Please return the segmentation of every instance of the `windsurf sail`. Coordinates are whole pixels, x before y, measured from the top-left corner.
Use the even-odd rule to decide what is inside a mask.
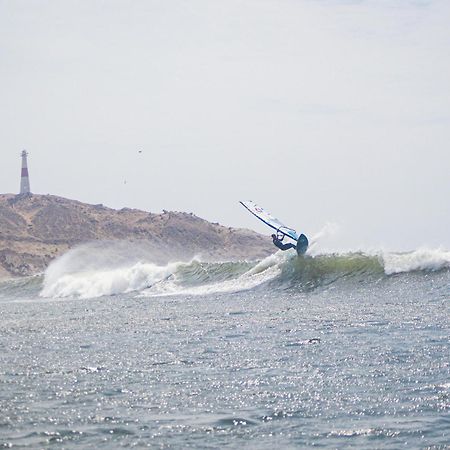
[[[261,207],[257,205],[252,201],[241,201],[240,203],[249,211],[254,215],[260,220],[278,232],[283,234],[296,241],[298,240],[299,236],[295,230],[286,226],[276,218],[269,213]]]

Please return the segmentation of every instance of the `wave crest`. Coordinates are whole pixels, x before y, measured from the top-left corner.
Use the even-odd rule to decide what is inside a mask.
[[[132,261],[127,264],[122,260],[119,267],[102,262],[100,267],[90,264],[81,264],[80,255],[84,258],[90,253],[76,251],[70,252],[50,265],[45,274],[41,297],[78,297],[87,298],[118,294],[141,290],[141,295],[149,296],[178,294],[195,295],[222,292],[234,292],[262,287],[273,289],[285,289],[294,288],[308,291],[340,281],[349,282],[355,279],[359,282],[368,282],[396,274],[417,271],[434,271],[450,269],[450,252],[423,249],[408,253],[390,253],[368,254],[362,252],[341,254],[324,254],[298,258],[294,252],[278,252],[258,262],[203,262],[197,259],[185,262],[175,262],[164,265],[159,265],[146,261]],[[90,256],[95,259],[95,253]]]
[[[385,273],[388,275],[407,272],[418,271],[437,271],[443,269],[450,268],[450,252],[445,251],[438,249],[420,249],[413,252],[407,253],[386,253],[382,255],[383,265]]]

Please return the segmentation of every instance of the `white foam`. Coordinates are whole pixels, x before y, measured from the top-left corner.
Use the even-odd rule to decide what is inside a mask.
[[[295,251],[277,252],[257,263],[246,272],[234,278],[223,281],[214,281],[204,284],[189,286],[191,282],[198,281],[186,279],[186,270],[180,270],[200,261],[196,259],[186,262],[174,262],[162,265],[144,261],[137,261],[128,254],[124,255],[122,251],[114,253],[109,248],[102,256],[100,248],[83,247],[71,251],[54,261],[46,271],[40,297],[59,298],[69,297],[88,298],[125,293],[133,291],[142,291],[141,296],[153,296],[182,294],[187,295],[202,295],[214,293],[236,292],[254,288],[279,276],[284,265],[296,257]],[[450,251],[421,249],[410,253],[359,253],[370,257],[377,256],[383,264],[386,275],[421,270],[438,270],[450,267]],[[319,257],[322,253],[317,250],[312,258]],[[334,254],[334,256],[346,256],[346,254]]]
[[[152,254],[134,244],[123,241],[124,242],[96,242],[84,244],[69,251],[51,263],[45,272],[42,291],[39,296],[56,298],[71,297],[91,298],[106,295],[111,295],[144,289],[169,277],[175,272],[181,263],[168,263],[164,265],[158,265],[152,262]]]
[[[140,295],[147,296],[174,295],[178,294],[189,295],[203,295],[217,293],[237,292],[251,289],[271,280],[280,274],[282,264],[294,254],[290,252],[284,253],[280,251],[265,258],[245,273],[234,279],[187,288],[182,286],[177,283],[177,274],[167,282],[154,285]]]
[[[53,262],[46,270],[40,296],[47,298],[63,298],[67,297],[84,298],[90,298],[139,291],[145,296],[182,294],[193,295],[201,295],[218,292],[230,292],[250,289],[280,274],[280,267],[292,254],[287,255],[279,252],[266,258],[258,263],[247,272],[233,279],[190,287],[183,285],[183,273],[182,268],[199,262],[198,257],[186,262],[174,262],[163,265],[159,265],[149,262],[137,261],[130,255],[126,256],[127,248],[119,248],[109,245],[101,245],[84,245],[71,250]]]
[[[52,274],[51,269],[45,276],[43,288],[40,295],[43,297],[69,297],[92,298],[106,295],[110,295],[145,289],[150,286],[166,279],[174,273],[180,263],[172,263],[165,266],[158,266],[154,264],[138,262],[129,267],[111,269],[82,271],[73,273],[61,274]]]
[[[450,268],[450,252],[439,249],[420,249],[409,253],[385,253],[381,255],[384,267],[384,270],[387,275],[398,273],[408,272],[420,270],[430,270],[434,271],[446,268]]]

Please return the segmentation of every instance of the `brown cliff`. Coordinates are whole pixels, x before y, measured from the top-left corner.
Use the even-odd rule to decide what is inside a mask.
[[[33,195],[17,196],[10,194],[0,194],[0,278],[35,274],[43,271],[53,259],[75,246],[89,241],[138,241],[150,249],[160,259],[173,260],[181,255],[185,258],[200,254],[203,258],[217,260],[256,259],[264,257],[274,252],[269,239],[250,230],[230,228],[214,224],[188,213],[164,211],[161,215],[128,208],[116,210],[99,205],[92,205],[51,195]]]

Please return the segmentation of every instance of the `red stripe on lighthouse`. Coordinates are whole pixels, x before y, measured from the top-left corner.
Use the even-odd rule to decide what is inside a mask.
[[[28,177],[28,169],[26,168],[22,168],[21,173],[21,177]]]

